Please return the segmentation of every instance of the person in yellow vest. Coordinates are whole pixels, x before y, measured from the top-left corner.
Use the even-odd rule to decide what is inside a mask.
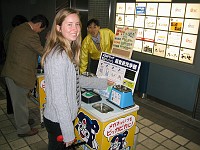
[[[103,52],[111,53],[112,46],[115,34],[109,29],[107,28],[102,28],[101,30],[99,20],[93,18],[87,22],[87,26],[88,34],[84,39],[82,43],[80,61],[80,73],[82,73],[88,71],[95,74],[97,69],[99,60],[102,51]],[[89,64],[89,69],[88,66],[88,62]],[[90,59],[90,64],[89,62]]]

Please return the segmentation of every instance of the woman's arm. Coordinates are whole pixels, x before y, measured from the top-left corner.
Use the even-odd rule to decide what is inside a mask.
[[[86,88],[101,89],[106,89],[108,86],[113,84],[113,82],[111,81],[109,81],[106,79],[94,77],[88,77],[80,75],[79,79],[80,85],[82,88]]]

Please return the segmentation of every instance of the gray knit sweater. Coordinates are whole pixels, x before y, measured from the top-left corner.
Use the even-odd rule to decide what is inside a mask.
[[[79,78],[76,77],[76,73],[74,64],[72,63],[64,51],[62,54],[57,52],[54,53],[50,53],[46,58],[46,60],[44,66],[45,87],[46,99],[46,103],[44,111],[44,115],[45,117],[53,122],[56,122],[60,124],[62,134],[64,138],[64,142],[68,142],[73,140],[75,138],[74,131],[73,120],[77,117],[77,113],[80,106],[78,106],[76,96],[77,89],[77,84],[78,82],[75,80],[79,79],[79,82],[80,86],[84,88],[106,89],[107,85],[107,80],[105,79],[101,79],[94,77],[87,77],[79,75]]]

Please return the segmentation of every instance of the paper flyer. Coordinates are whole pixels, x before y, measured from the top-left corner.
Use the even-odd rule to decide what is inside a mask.
[[[129,59],[128,59],[118,56],[111,54],[107,54],[109,53],[102,52],[100,58],[98,66],[96,75],[100,78],[105,78],[114,82],[115,82],[116,85],[123,85],[133,90],[131,91],[134,92],[135,87],[141,64],[141,62]],[[112,87],[108,87],[107,90],[97,90],[95,89],[94,91],[101,95],[102,95],[108,98]]]
[[[135,40],[137,35],[137,31],[139,30],[135,29],[130,29],[126,27],[122,28],[117,28],[116,34],[115,35],[115,39],[114,39],[111,53],[121,56],[128,58],[130,58],[132,54],[132,52],[134,45]]]

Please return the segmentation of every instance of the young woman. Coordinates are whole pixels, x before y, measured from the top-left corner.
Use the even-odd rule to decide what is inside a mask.
[[[81,43],[81,24],[79,14],[75,9],[66,8],[61,10],[56,14],[45,48],[45,53],[42,58],[42,65],[44,65],[45,86],[46,98],[46,105],[44,111],[44,122],[48,133],[49,141],[48,150],[55,150],[59,148],[61,143],[56,141],[57,136],[62,134],[64,139],[63,140],[67,147],[72,144],[75,138],[74,131],[74,127],[73,122],[77,116],[78,111],[80,106],[80,86],[86,88],[106,89],[107,85],[112,85],[113,83],[105,79],[101,79],[94,77],[87,77],[79,75],[79,58]]]

